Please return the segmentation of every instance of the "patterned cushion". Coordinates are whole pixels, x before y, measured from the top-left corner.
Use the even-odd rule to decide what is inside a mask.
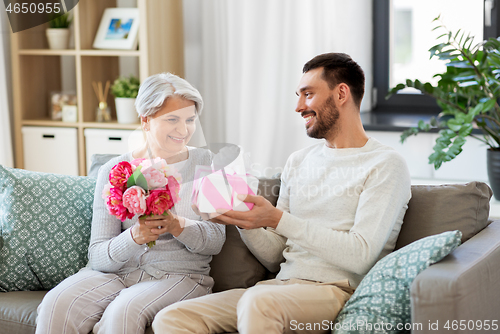
[[[411,332],[404,328],[405,324],[411,325],[410,298],[410,287],[412,282],[418,274],[430,265],[439,261],[461,244],[461,232],[457,230],[427,237],[414,242],[388,255],[379,261],[369,272],[361,282],[353,295],[346,304],[335,321],[333,333],[339,334],[354,333],[396,333]]]
[[[22,290],[49,290],[65,278],[73,274],[86,264],[95,185],[95,179],[83,177],[50,174],[7,168],[0,165],[0,291],[4,292]]]

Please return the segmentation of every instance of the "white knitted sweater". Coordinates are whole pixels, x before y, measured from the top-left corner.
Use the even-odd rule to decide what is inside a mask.
[[[332,149],[321,143],[296,152],[290,156],[282,174],[282,182],[277,207],[285,212],[275,230],[269,229],[240,230],[241,236],[254,255],[271,271],[279,271],[277,278],[281,279],[296,278],[326,282],[348,279],[351,285],[356,287],[375,262],[393,250],[396,242],[411,193],[409,171],[403,158],[394,150],[370,138],[362,148]]]

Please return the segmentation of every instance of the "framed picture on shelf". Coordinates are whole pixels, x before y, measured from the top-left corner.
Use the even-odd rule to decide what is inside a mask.
[[[73,106],[76,110],[77,102],[77,98],[76,93],[72,92],[50,92],[50,117],[52,120],[56,120],[60,121],[63,120],[63,110],[65,106]]]
[[[104,12],[92,47],[99,49],[110,49],[133,50],[137,49],[139,22],[139,8],[107,8]]]

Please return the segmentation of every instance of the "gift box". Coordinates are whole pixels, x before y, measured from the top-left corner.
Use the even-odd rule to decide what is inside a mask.
[[[253,207],[253,203],[246,203],[238,199],[236,195],[255,195],[257,191],[259,182],[257,178],[246,172],[250,165],[248,157],[238,145],[228,144],[220,149],[218,153],[213,156],[212,166],[197,166],[195,170],[195,178],[193,184],[192,203],[197,206],[200,213],[216,213],[217,209],[240,211],[250,211]]]
[[[198,167],[195,173],[195,179],[193,183],[192,203],[197,206],[200,212],[205,213],[214,213],[219,209],[239,211],[250,211],[253,207],[253,203],[245,203],[238,199],[236,195],[245,194],[255,195],[257,191],[259,182],[257,178],[247,173],[243,174],[237,172],[229,168],[225,168],[215,172],[211,167]]]

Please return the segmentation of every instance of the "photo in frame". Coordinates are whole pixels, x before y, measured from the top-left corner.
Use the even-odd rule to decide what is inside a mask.
[[[139,18],[139,8],[107,8],[104,12],[93,44],[93,48],[100,49],[110,49],[133,50],[137,49],[138,40]]]

